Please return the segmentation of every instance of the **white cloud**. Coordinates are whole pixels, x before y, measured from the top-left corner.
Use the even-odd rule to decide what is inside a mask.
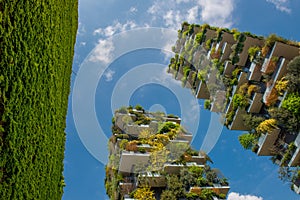
[[[95,30],[94,29],[93,35],[101,35],[107,37],[109,37],[119,32],[120,32],[132,29],[136,27],[138,25],[133,21],[127,21],[126,23],[122,24],[118,21],[115,21],[113,24],[113,25],[108,26],[104,28],[99,28]]]
[[[199,4],[201,8],[201,12],[200,13],[202,21],[209,24],[214,26],[231,27],[233,23],[232,18],[232,13],[234,9],[234,6],[235,0],[198,0],[198,4]]]
[[[85,26],[80,22],[78,22],[78,27],[77,34],[80,35],[84,35],[86,32]]]
[[[112,79],[113,81],[113,76],[115,73],[116,72],[110,69],[108,69],[104,74],[105,77],[107,82],[111,81]]]
[[[275,5],[276,9],[277,9],[283,12],[290,13],[291,13],[291,10],[288,6],[289,0],[265,0],[269,3],[271,3]]]
[[[258,197],[253,195],[242,195],[238,193],[232,192],[230,193],[229,194],[227,199],[230,200],[263,200],[263,198],[262,197]]]
[[[210,24],[214,26],[231,27],[233,23],[233,19],[232,15],[234,8],[234,4],[236,0],[175,0],[177,1],[169,0],[165,0],[163,1],[157,0],[148,8],[147,12],[151,17],[153,23],[159,22],[163,21],[166,27],[171,28],[178,29],[183,21],[187,21],[190,23],[206,23]]]
[[[86,44],[86,42],[80,42],[79,46],[80,45],[81,46],[85,46]]]
[[[198,13],[199,7],[197,6],[195,6],[193,7],[188,10],[187,21],[194,21],[192,22],[197,21],[198,17]]]
[[[115,49],[111,38],[107,39],[100,39],[94,50],[92,55],[91,55],[89,60],[93,62],[97,62],[98,61],[103,62],[106,64],[110,63],[112,59],[113,56],[112,53],[114,50]]]
[[[135,13],[139,10],[135,7],[131,7],[129,10],[130,13]]]

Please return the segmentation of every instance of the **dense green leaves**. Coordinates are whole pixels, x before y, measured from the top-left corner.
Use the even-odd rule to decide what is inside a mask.
[[[289,95],[283,102],[282,104],[282,108],[286,109],[296,116],[299,117],[300,115],[300,97],[299,95],[294,93],[294,94]]]
[[[253,134],[247,133],[245,134],[243,134],[238,137],[238,139],[241,145],[246,149],[251,149],[253,146],[256,140],[256,138]]]
[[[289,81],[288,88],[290,92],[300,92],[300,60],[300,56],[296,57],[288,64],[288,71],[286,77],[287,80]]]
[[[70,79],[74,46],[77,28],[77,1],[68,0],[63,2],[53,1],[7,1],[0,0],[0,13],[2,17],[0,23],[0,105],[0,115],[3,128],[0,132],[0,147],[1,153],[0,172],[0,199],[61,199],[65,182],[62,174],[64,153],[66,117],[70,87]]]

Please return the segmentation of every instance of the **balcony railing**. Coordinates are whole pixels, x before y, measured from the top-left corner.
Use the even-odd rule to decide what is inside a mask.
[[[265,58],[264,62],[261,69],[262,72],[265,73],[269,64],[271,59],[269,58]]]

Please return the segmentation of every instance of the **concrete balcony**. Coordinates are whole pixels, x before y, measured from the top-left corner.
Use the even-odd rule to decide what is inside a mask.
[[[141,166],[147,165],[149,161],[150,157],[150,153],[146,152],[146,153],[138,153],[126,151],[122,151],[121,154],[119,166],[119,171],[122,172],[134,172],[134,169],[136,165]]]
[[[261,71],[261,67],[260,64],[255,64],[257,63],[252,62],[250,66],[249,72],[248,75],[248,80],[255,81],[260,81],[262,75]]]
[[[138,184],[142,184],[143,186],[143,183],[148,185],[149,186],[153,188],[158,187],[165,187],[167,186],[167,182],[166,177],[157,172],[146,172],[138,175],[139,179],[140,180]]]
[[[180,164],[174,164],[168,163],[164,164],[164,172],[166,172],[168,174],[180,174],[180,170],[185,167],[188,166],[195,166],[199,167],[204,168],[205,165],[201,165],[200,163],[200,165],[195,162],[187,162],[186,165]]]
[[[233,45],[231,44],[230,44],[226,42],[227,43],[224,43],[222,50],[220,61],[223,62],[226,60],[228,60],[230,55],[232,51],[231,46]]]
[[[247,114],[247,113],[244,108],[238,108],[236,111],[232,121],[231,124],[229,124],[228,128],[231,130],[249,130],[249,128],[244,125],[243,115]]]
[[[224,73],[223,74],[228,76],[231,77],[232,75],[233,70],[234,72],[235,66],[230,63],[229,61],[225,61],[224,64],[225,64],[224,67]]]
[[[185,85],[186,88],[190,88],[189,89],[193,87],[195,80],[195,75],[192,75],[197,72],[191,70],[187,78]]]
[[[205,165],[206,161],[206,157],[204,156],[198,155],[200,156],[192,156],[189,161],[192,162],[197,163],[197,165]]]
[[[177,135],[176,140],[180,140],[187,141],[189,143],[192,141],[193,137],[192,133],[182,132],[181,132]]]
[[[179,68],[177,74],[175,75],[175,79],[178,80],[182,81],[180,80],[182,79],[184,74],[183,70],[183,66],[179,66]]]
[[[299,178],[293,183],[292,188],[292,189],[295,193],[300,194],[300,179]]]
[[[179,117],[166,117],[168,116],[164,117],[164,120],[167,122],[175,122],[176,124],[180,124],[181,122],[181,118]]]
[[[294,143],[297,148],[296,149],[288,165],[292,167],[299,166],[300,164],[300,133],[298,133],[298,135],[295,140]]]
[[[275,43],[272,49],[269,57],[271,58],[272,56],[279,57],[283,57],[287,59],[288,60],[292,60],[292,59],[300,54],[299,49],[298,47],[294,46],[293,46],[279,42],[275,42]]]
[[[121,196],[125,196],[126,194],[130,194],[135,188],[135,187],[134,183],[132,183],[120,182],[119,185],[119,189]]]
[[[248,109],[247,110],[248,113],[259,113],[262,107],[263,103],[262,104],[263,94],[259,93],[255,93],[253,97],[250,101],[250,104]]]
[[[235,64],[239,66],[245,66],[246,63],[248,58],[248,49],[252,46],[261,46],[259,47],[263,46],[264,42],[262,39],[250,37],[248,36],[246,36],[246,39],[243,44],[244,46],[243,45],[243,50],[239,55],[239,62]]]
[[[210,94],[207,87],[206,83],[204,81],[200,81],[200,82],[197,89],[196,90],[196,98],[201,99],[208,99],[210,98]]]
[[[219,184],[214,184],[213,186],[201,187],[191,187],[189,191],[189,192],[198,193],[200,194],[202,189],[208,189],[213,191],[217,194],[223,194],[227,195],[230,189],[230,186],[223,186]]]
[[[269,156],[273,155],[272,148],[274,145],[276,141],[281,130],[281,129],[277,128],[279,129],[272,129],[269,133],[263,134],[260,137],[258,141],[258,144],[259,148],[257,152],[258,155],[261,156]]]

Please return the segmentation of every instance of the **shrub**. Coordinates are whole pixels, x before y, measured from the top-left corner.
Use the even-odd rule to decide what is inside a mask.
[[[244,134],[243,134],[238,137],[238,139],[240,143],[243,147],[245,149],[250,149],[254,146],[256,141],[256,137],[252,134],[248,133]]]
[[[127,108],[124,106],[122,106],[118,111],[119,113],[126,114],[128,113]]]
[[[137,104],[135,107],[135,109],[140,111],[144,111],[143,107],[141,105]]]
[[[292,113],[297,117],[300,117],[300,98],[299,94],[294,93],[289,95],[288,95],[282,103],[282,108],[286,109]]]
[[[289,81],[285,79],[287,78],[284,77],[283,78],[282,77],[280,81],[279,79],[276,83],[275,88],[277,91],[279,95],[283,95],[285,90],[287,89]]]
[[[204,108],[210,110],[211,108],[211,101],[209,100],[205,100],[204,103]]]
[[[253,46],[248,49],[248,53],[250,57],[250,61],[253,61],[257,54],[260,50],[261,48],[257,46]]]
[[[256,129],[257,132],[260,133],[265,133],[270,131],[275,128],[277,128],[277,121],[274,119],[268,119],[260,123],[258,127]]]

